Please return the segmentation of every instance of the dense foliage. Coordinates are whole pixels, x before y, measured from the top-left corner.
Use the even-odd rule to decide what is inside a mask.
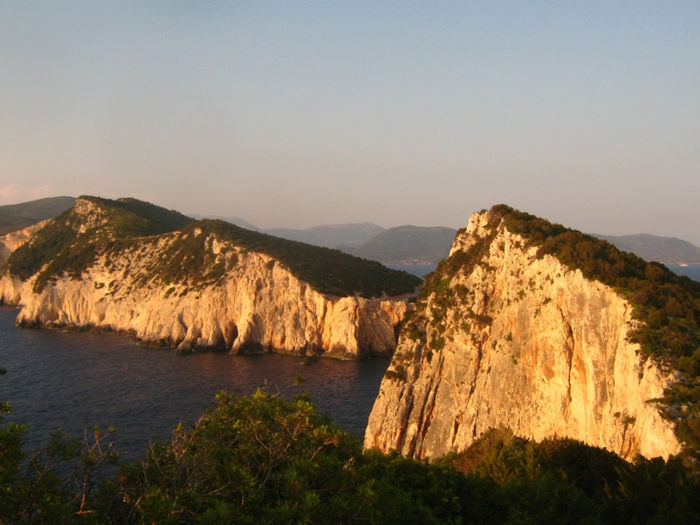
[[[341,296],[357,294],[367,297],[411,293],[421,283],[420,279],[407,273],[388,269],[379,263],[357,258],[335,250],[317,247],[244,229],[219,220],[205,220],[196,222],[178,213],[135,199],[108,200],[96,197],[82,197],[97,206],[98,211],[86,218],[72,209],[63,213],[37,233],[31,242],[21,247],[12,254],[8,262],[9,271],[25,280],[38,273],[34,290],[41,291],[49,280],[63,274],[77,276],[94,262],[99,254],[115,255],[127,248],[145,246],[145,237],[179,230],[183,232],[167,249],[157,267],[150,268],[148,277],[169,283],[189,281],[201,285],[214,281],[235,265],[235,258],[220,262],[205,246],[205,241],[211,233],[222,241],[229,241],[246,250],[267,254],[289,268],[292,273],[321,292]],[[205,235],[193,235],[195,228],[201,229]]]
[[[0,519],[4,522],[67,523],[378,523],[472,523],[476,524],[527,523],[691,523],[700,520],[699,478],[678,461],[642,460],[630,465],[610,453],[569,440],[548,440],[540,444],[516,438],[501,430],[488,433],[464,453],[446,456],[431,464],[377,451],[362,451],[359,442],[318,415],[304,395],[289,402],[261,389],[249,397],[237,398],[225,393],[218,394],[215,408],[188,429],[176,427],[171,441],[152,445],[141,461],[123,466],[117,475],[107,475],[99,486],[94,485],[96,470],[113,459],[110,447],[94,447],[99,440],[87,440],[81,451],[76,442],[61,438],[26,466],[21,445],[23,428],[10,425],[0,430]],[[73,461],[72,469],[57,469],[55,461]]]
[[[627,463],[611,452],[569,439],[548,439],[539,443],[515,437],[507,430],[490,430],[462,453],[449,455],[439,459],[436,463],[452,467],[463,473],[491,480],[502,490],[501,496],[510,506],[509,520],[513,515],[513,507],[517,508],[518,522],[557,523],[695,523],[700,517],[700,502],[697,498],[700,482],[697,471],[689,470],[679,458],[672,458],[665,462],[659,458],[648,460],[639,456],[634,463]],[[509,498],[516,498],[515,505]]]

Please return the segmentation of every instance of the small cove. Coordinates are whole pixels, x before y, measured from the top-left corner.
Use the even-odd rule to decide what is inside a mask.
[[[307,391],[319,412],[331,417],[333,422],[358,437],[362,436],[384,372],[389,364],[389,358],[377,358],[365,361],[344,361],[322,358],[310,360],[294,356],[271,354],[249,355],[230,355],[226,353],[199,353],[178,356],[173,350],[144,348],[128,336],[112,334],[80,333],[17,328],[14,324],[18,309],[0,307],[0,367],[7,369],[7,375],[0,377],[0,400],[12,403],[13,412],[6,420],[29,424],[27,450],[42,444],[53,429],[60,427],[70,436],[81,437],[84,429],[95,425],[116,427],[115,444],[125,460],[137,459],[151,440],[168,440],[171,430],[179,423],[190,425],[208,408],[213,406],[215,393],[222,390],[248,395],[261,385],[288,398]],[[304,384],[295,385],[296,375],[304,378]]]

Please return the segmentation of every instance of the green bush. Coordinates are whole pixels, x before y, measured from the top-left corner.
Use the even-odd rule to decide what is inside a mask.
[[[116,475],[101,476],[105,481],[94,487],[95,473],[114,459],[112,448],[104,445],[107,434],[98,433],[83,444],[57,433],[47,447],[27,461],[22,446],[23,427],[9,424],[0,425],[0,519],[4,523],[84,523],[117,524],[156,523],[244,523],[255,524],[298,523],[500,524],[505,523],[696,523],[700,517],[699,481],[696,474],[677,459],[624,461],[609,452],[566,439],[551,439],[538,443],[515,437],[507,431],[489,431],[463,453],[448,455],[431,463],[362,449],[359,442],[318,414],[305,395],[289,401],[261,389],[249,397],[235,397],[225,393],[217,395],[215,407],[189,428],[177,426],[170,441],[152,444],[141,461],[122,466]]]

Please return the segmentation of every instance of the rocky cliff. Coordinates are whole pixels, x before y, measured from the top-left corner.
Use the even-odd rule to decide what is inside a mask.
[[[405,296],[373,298],[366,292],[368,272],[388,272],[389,291],[411,292],[417,283],[412,277],[333,251],[280,240],[217,221],[188,222],[176,217],[178,230],[150,235],[133,235],[161,228],[172,219],[163,211],[141,210],[132,203],[122,208],[117,201],[80,197],[73,209],[51,222],[10,258],[0,279],[0,300],[6,304],[22,304],[17,323],[24,326],[91,328],[130,332],[146,344],[192,349],[266,350],[302,354],[319,354],[350,358],[390,354],[395,347],[395,329],[406,309]],[[358,293],[341,293],[343,287],[354,289]],[[356,279],[347,281],[354,271]],[[305,281],[299,274],[310,276]]]
[[[640,312],[659,312],[652,308],[632,307],[630,295],[585,274],[596,273],[590,268],[604,268],[600,275],[625,276],[621,283],[641,289],[645,273],[654,283],[686,292],[686,282],[615,250],[612,246],[500,205],[472,216],[466,229],[459,231],[449,256],[429,279],[407,318],[390,366],[384,378],[366,430],[365,446],[421,458],[430,458],[465,449],[489,428],[507,427],[518,435],[539,440],[550,436],[569,437],[616,452],[623,458],[667,456],[681,451],[680,428],[687,423],[674,422],[669,414],[697,414],[697,407],[690,402],[672,404],[673,385],[683,384],[691,389],[699,382],[671,365],[677,361],[651,345]],[[697,289],[692,289],[690,310],[678,323],[685,330],[682,351],[691,356],[698,339],[696,317],[699,303]],[[580,268],[562,261],[587,259],[593,262]],[[680,318],[678,312],[661,320],[673,323]],[[668,397],[666,406],[652,401]],[[648,276],[661,271],[660,277]]]
[[[32,235],[45,226],[48,220],[45,220],[29,226],[25,228],[8,233],[0,237],[0,268],[6,263],[12,253],[27,242],[31,237]]]

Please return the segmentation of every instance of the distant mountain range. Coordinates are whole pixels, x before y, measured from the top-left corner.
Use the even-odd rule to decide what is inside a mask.
[[[348,253],[365,258],[379,261],[384,264],[393,266],[432,265],[447,257],[456,234],[456,229],[441,227],[425,227],[406,225],[385,230],[373,237],[356,248],[345,248]]]
[[[621,250],[631,252],[647,260],[665,263],[700,263],[700,248],[686,241],[677,238],[656,236],[647,234],[637,234],[635,235],[614,236],[598,235],[595,236],[611,243]]]
[[[392,266],[435,265],[447,256],[456,233],[455,229],[443,227],[402,226],[386,229],[370,223],[359,223],[330,226],[321,226],[305,230],[281,229],[264,230],[268,234],[321,246],[336,248],[356,256],[377,261]],[[682,239],[645,234],[618,236],[594,235],[611,243],[621,250],[633,253],[647,260],[671,264],[676,263],[700,263],[700,248]]]
[[[274,236],[318,246],[332,248],[363,258],[378,261],[389,266],[427,266],[434,265],[447,256],[456,233],[455,229],[444,227],[427,227],[407,225],[386,229],[373,223],[351,223],[332,225],[323,225],[305,229],[283,228],[262,229],[238,217],[230,217],[221,219],[240,227]],[[195,218],[204,218],[195,214]]]
[[[337,249],[362,258],[378,261],[386,265],[405,267],[418,266],[432,267],[447,256],[456,233],[455,229],[444,227],[401,226],[387,229],[369,222],[318,226],[306,229],[280,228],[262,229],[239,217],[219,217],[227,222],[246,229],[313,245]],[[611,243],[621,250],[631,252],[647,260],[670,264],[679,263],[695,264],[700,263],[700,248],[682,239],[644,234],[618,236],[594,235]],[[0,206],[0,235],[23,228],[42,220],[53,217],[74,205],[75,197],[52,197],[11,205]]]
[[[54,217],[67,209],[71,208],[75,202],[76,198],[65,196],[40,199],[11,205],[0,206],[0,235],[21,229],[46,219]]]
[[[329,248],[338,248],[350,253],[346,248],[355,248],[360,246],[384,232],[384,228],[372,223],[351,223],[335,225],[322,225],[307,229],[278,228],[265,230],[268,234],[288,239]]]
[[[283,228],[264,230],[267,234],[325,247],[335,248],[347,253],[363,258],[378,261],[383,264],[396,267],[427,266],[435,265],[448,255],[456,233],[455,229],[443,227],[426,227],[407,225],[386,229],[372,223],[352,223],[336,225],[325,225],[303,230]]]
[[[257,232],[262,232],[263,230],[249,222],[239,217],[223,217],[220,219],[224,221],[242,228]],[[202,219],[207,217],[196,215],[191,216],[198,219]]]

